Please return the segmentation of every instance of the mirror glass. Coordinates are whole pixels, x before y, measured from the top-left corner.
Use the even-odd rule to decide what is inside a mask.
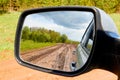
[[[55,70],[70,72],[75,71],[81,68],[85,64],[88,59],[92,48],[94,36],[94,16],[92,12],[78,11],[53,11],[49,12],[44,12],[31,14],[26,17],[23,24],[21,33],[20,48],[20,58],[24,61],[28,63],[36,65],[42,67],[50,69]]]

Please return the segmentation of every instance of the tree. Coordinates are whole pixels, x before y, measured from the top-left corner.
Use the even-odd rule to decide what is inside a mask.
[[[22,31],[22,39],[24,40],[28,40],[29,39],[30,31],[31,30],[27,27],[29,26],[25,26]]]
[[[0,0],[0,14],[7,12],[8,8],[8,2],[10,1],[6,0]]]
[[[39,34],[38,35],[37,31],[32,31],[30,36],[32,36],[28,39],[35,41],[33,42],[38,42],[38,38]]]
[[[10,11],[15,11],[22,10],[22,11],[26,9],[41,7],[52,6],[56,6],[69,5],[73,5],[88,6],[95,6],[100,8],[104,10],[109,13],[115,12],[119,12],[120,10],[120,0],[31,0],[33,1],[29,0],[0,0],[0,11],[4,12],[7,11],[5,12]]]
[[[63,33],[60,39],[61,42],[64,43],[66,42],[68,38],[66,38],[68,37],[64,34]]]

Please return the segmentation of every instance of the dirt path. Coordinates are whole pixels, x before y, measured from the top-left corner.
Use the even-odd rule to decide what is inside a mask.
[[[73,50],[74,52],[76,48],[75,45],[71,44],[58,44],[58,45],[43,49],[39,50],[34,50],[34,51],[22,54],[22,56],[20,57],[24,58],[22,59],[36,65],[43,67],[49,68],[51,69],[62,70],[67,71],[71,71],[70,69],[70,65],[73,60]]]
[[[28,52],[21,53],[22,55],[21,56],[25,61],[32,62],[39,58],[39,60],[50,54],[49,53],[52,53],[55,50],[61,47],[63,45],[59,44],[55,46],[49,47],[46,49],[45,47],[44,49],[40,49],[40,50],[34,50],[34,51],[31,51],[30,52],[28,51]],[[48,53],[48,52],[50,52]]]
[[[50,74],[39,71],[34,70],[24,67],[20,65],[13,59],[10,60],[8,60],[1,62],[0,63],[0,80],[117,80],[117,76],[110,72],[104,70],[98,69],[93,70],[87,73],[74,77],[66,77]]]

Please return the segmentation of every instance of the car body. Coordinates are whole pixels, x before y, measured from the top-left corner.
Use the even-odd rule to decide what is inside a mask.
[[[95,33],[94,30],[95,25],[94,22],[94,18],[89,24],[81,40],[76,49],[75,54],[77,57],[77,58],[76,62],[72,62],[70,66],[71,70],[73,71],[78,69],[82,67],[86,62],[89,57],[93,44],[93,40],[95,35],[93,34]],[[71,66],[74,65],[76,66]]]

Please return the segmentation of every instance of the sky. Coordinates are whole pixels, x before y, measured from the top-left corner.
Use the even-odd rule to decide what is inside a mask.
[[[54,11],[52,12],[46,12],[31,14],[26,17],[24,22],[23,27],[25,26],[32,27],[39,27],[44,28],[49,30],[53,30],[62,34],[66,34],[67,35],[69,39],[76,41],[79,41],[79,43],[86,29],[90,23],[93,18],[93,13],[89,12],[73,11]]]

